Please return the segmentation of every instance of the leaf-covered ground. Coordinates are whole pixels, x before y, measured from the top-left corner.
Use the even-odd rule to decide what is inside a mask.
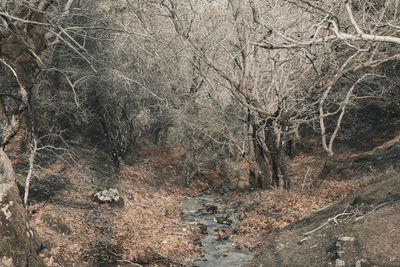
[[[299,155],[289,162],[293,183],[292,190],[254,190],[246,189],[247,177],[243,176],[232,177],[236,185],[240,184],[242,189],[228,193],[229,185],[225,185],[220,171],[213,167],[205,168],[188,188],[182,175],[181,156],[178,149],[160,149],[150,143],[136,147],[136,158],[122,164],[119,173],[115,172],[107,155],[76,141],[70,148],[74,161],[65,157],[40,158],[42,168],[37,170],[31,190],[31,200],[29,208],[31,223],[43,240],[42,257],[48,266],[67,266],[74,263],[80,266],[88,266],[101,263],[108,264],[154,266],[189,265],[201,256],[202,252],[198,243],[200,232],[199,226],[181,218],[181,203],[185,198],[206,193],[218,192],[228,194],[229,202],[227,208],[235,208],[240,215],[238,223],[231,226],[226,235],[238,248],[244,247],[252,249],[259,248],[265,239],[265,235],[308,216],[314,212],[322,209],[343,198],[366,184],[374,177],[366,175],[362,175],[348,179],[335,179],[318,181],[318,176],[324,165],[324,159],[317,156]],[[123,206],[94,203],[92,196],[95,192],[108,188],[117,188],[123,199]],[[9,151],[13,156],[13,162],[18,172],[19,182],[23,183],[27,171],[22,151],[15,149]]]

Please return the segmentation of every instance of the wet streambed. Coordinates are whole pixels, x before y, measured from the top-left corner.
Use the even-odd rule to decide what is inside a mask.
[[[219,195],[209,195],[186,200],[182,202],[182,217],[187,220],[197,222],[201,227],[204,230],[200,240],[202,248],[204,251],[204,257],[194,264],[194,266],[217,266],[221,267],[228,266],[242,266],[250,262],[255,254],[249,251],[235,249],[235,244],[226,240],[229,235],[229,225],[234,225],[238,219],[238,214],[233,210],[226,210],[225,205],[226,199],[225,199]]]

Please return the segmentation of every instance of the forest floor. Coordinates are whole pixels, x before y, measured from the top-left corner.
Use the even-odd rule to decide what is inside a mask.
[[[400,174],[391,173],[376,178],[370,184],[336,203],[288,226],[271,232],[264,237],[264,243],[257,256],[251,266],[365,266],[400,266],[400,233],[399,229],[400,213]]]
[[[341,200],[287,226],[275,229],[263,236],[263,244],[251,266],[378,266],[400,266],[400,233],[399,228],[400,210],[400,131],[397,129],[374,140],[376,142],[374,148],[368,151],[358,151],[344,157],[339,157],[324,164],[318,175],[318,186],[333,182],[336,186],[346,183],[359,181],[362,188],[355,190],[357,186],[343,192],[356,191],[349,194]]]
[[[171,148],[161,149],[147,141],[135,147],[135,157],[122,164],[119,172],[115,172],[110,159],[102,152],[79,142],[72,143],[67,154],[59,157],[45,155],[38,158],[41,168],[37,170],[31,184],[29,213],[32,225],[43,240],[41,255],[48,266],[97,266],[175,266],[190,265],[202,256],[202,248],[198,245],[202,231],[200,225],[183,219],[181,204],[185,199],[211,193],[225,194],[227,209],[234,209],[239,215],[238,222],[228,227],[221,238],[228,239],[237,247],[254,250],[272,246],[266,237],[285,231],[291,232],[293,223],[315,215],[319,220],[306,220],[322,224],[328,218],[318,215],[332,208],[324,209],[335,203],[342,203],[329,216],[345,211],[343,202],[337,202],[355,191],[377,179],[378,174],[394,174],[398,171],[390,167],[400,159],[398,142],[391,140],[370,153],[361,152],[352,155],[351,160],[338,156],[334,162],[329,162],[320,154],[301,154],[290,160],[289,165],[293,183],[291,190],[249,190],[246,176],[235,177],[235,185],[242,185],[231,192],[225,178],[216,167],[204,168],[188,187],[182,174],[181,151]],[[8,152],[16,170],[19,184],[23,186],[27,171],[27,152],[23,153],[19,143],[8,145]],[[95,192],[116,187],[123,200],[123,205],[101,204],[94,201],[92,197]],[[372,211],[379,216],[376,205],[360,207],[362,201],[351,209],[353,220]],[[288,262],[258,257],[255,262],[269,266],[283,266]],[[299,233],[284,244],[303,242],[300,233],[306,231],[302,228]],[[328,265],[339,259],[335,250],[325,259]],[[297,249],[297,245],[281,247]],[[353,170],[349,176],[349,166]],[[310,230],[310,226],[306,225],[306,230]],[[275,250],[280,250],[279,243]],[[285,255],[289,258],[294,255]]]

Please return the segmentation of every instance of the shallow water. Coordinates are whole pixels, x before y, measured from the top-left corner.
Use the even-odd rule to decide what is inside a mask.
[[[194,263],[194,266],[202,267],[205,266],[216,266],[221,267],[242,266],[250,262],[254,258],[254,253],[249,251],[241,250],[236,249],[234,243],[221,239],[214,235],[216,233],[220,230],[226,227],[226,225],[217,223],[214,217],[228,216],[234,226],[238,219],[238,214],[233,211],[235,210],[227,210],[223,212],[217,212],[213,214],[209,214],[206,210],[206,207],[212,205],[218,207],[218,210],[225,210],[224,198],[219,195],[211,195],[188,199],[182,202],[182,217],[187,220],[194,221],[206,225],[207,227],[208,234],[202,236],[200,240],[204,251],[204,257],[197,262]],[[218,203],[215,202],[219,199]]]

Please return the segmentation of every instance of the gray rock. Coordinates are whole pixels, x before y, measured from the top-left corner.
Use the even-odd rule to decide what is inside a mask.
[[[355,263],[355,267],[362,267],[362,263],[366,261],[363,259],[361,259],[359,260]]]
[[[344,261],[340,259],[336,259],[335,266],[338,267],[342,267],[346,265],[345,261]]]
[[[96,201],[100,203],[107,203],[118,202],[120,199],[120,197],[117,189],[113,188],[111,188],[107,190],[100,191],[94,194],[94,196],[93,196],[95,200]]]

